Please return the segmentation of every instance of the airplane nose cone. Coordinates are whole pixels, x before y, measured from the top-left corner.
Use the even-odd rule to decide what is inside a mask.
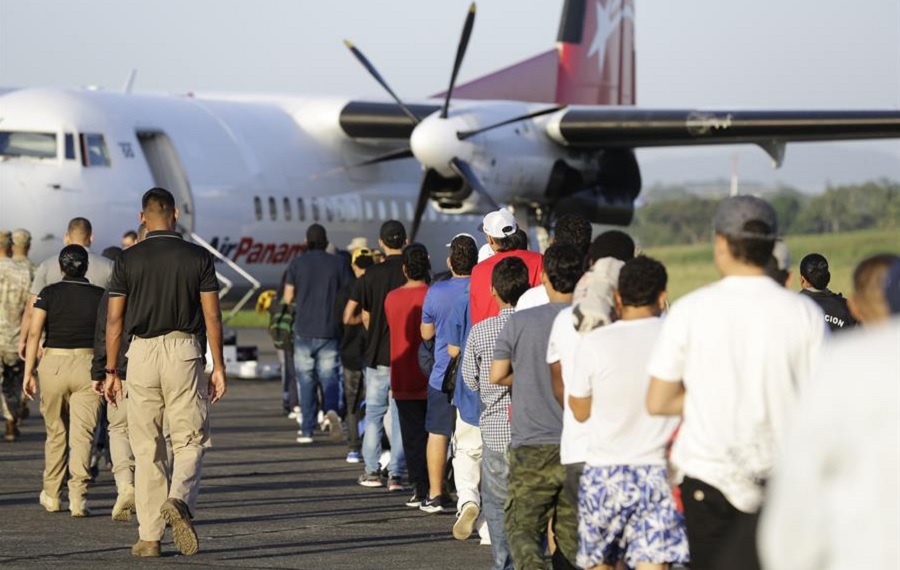
[[[453,157],[465,158],[464,153],[466,143],[457,138],[457,132],[465,129],[462,121],[453,118],[441,119],[436,116],[426,117],[414,130],[410,139],[410,147],[414,155],[423,166],[436,170],[442,175],[449,177],[455,175],[448,165]]]

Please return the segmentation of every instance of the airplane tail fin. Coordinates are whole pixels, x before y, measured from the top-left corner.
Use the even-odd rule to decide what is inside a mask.
[[[565,0],[556,47],[531,58],[456,87],[453,98],[468,99],[506,99],[534,102],[555,102],[561,104],[611,105],[635,105],[635,80],[634,17],[633,0]]]

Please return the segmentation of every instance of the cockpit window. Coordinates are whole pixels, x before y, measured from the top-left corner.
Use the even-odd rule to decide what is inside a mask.
[[[109,166],[110,164],[108,151],[103,134],[82,134],[81,138],[83,161],[84,165],[89,167],[104,166]]]
[[[0,156],[37,158],[46,159],[53,159],[57,157],[57,146],[56,135],[51,133],[0,131]]]

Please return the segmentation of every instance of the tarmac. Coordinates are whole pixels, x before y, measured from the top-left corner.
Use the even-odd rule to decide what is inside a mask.
[[[455,510],[433,516],[405,506],[411,493],[365,488],[355,484],[363,465],[345,463],[346,445],[323,435],[310,445],[296,444],[297,426],[281,412],[280,382],[231,379],[226,397],[211,409],[212,445],[206,455],[195,524],[200,540],[200,553],[190,557],[180,555],[172,543],[169,529],[162,543],[162,558],[140,559],[130,556],[130,547],[137,539],[137,523],[114,522],[109,515],[115,499],[115,486],[108,466],[104,465],[87,498],[93,516],[83,519],[72,518],[67,511],[49,514],[38,503],[43,465],[44,432],[36,401],[30,403],[32,416],[21,424],[22,438],[14,443],[0,442],[0,566],[7,568],[63,567],[67,569],[107,567],[112,568],[225,567],[242,568],[311,568],[470,569],[490,567],[490,546],[481,546],[476,532],[468,541],[456,541],[451,534]],[[259,340],[262,358],[271,358],[260,333],[241,334]]]

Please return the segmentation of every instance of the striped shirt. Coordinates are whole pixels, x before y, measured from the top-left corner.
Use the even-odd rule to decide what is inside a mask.
[[[485,319],[472,328],[463,353],[462,376],[467,386],[472,390],[479,393],[481,401],[480,427],[484,445],[492,451],[505,453],[510,443],[511,433],[509,418],[509,407],[511,403],[510,387],[490,384],[490,371],[496,340],[510,316],[514,313],[514,308],[501,309],[499,316]]]

